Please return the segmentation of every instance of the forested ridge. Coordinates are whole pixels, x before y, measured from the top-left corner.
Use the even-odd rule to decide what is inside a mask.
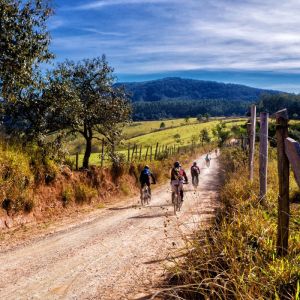
[[[250,103],[256,103],[266,95],[270,95],[275,97],[284,93],[273,90],[260,89],[236,84],[227,84],[218,82],[189,79],[185,79],[174,77],[171,77],[162,79],[142,82],[137,82],[117,83],[116,86],[123,86],[131,99],[133,104],[133,120],[151,120],[169,118],[196,117],[200,114],[208,114],[212,116],[227,116],[244,115],[246,114]]]
[[[149,102],[165,100],[201,100],[210,99],[236,101],[257,101],[262,94],[276,94],[280,93],[279,91],[260,89],[237,84],[229,84],[212,81],[207,81],[191,79],[186,79],[174,77],[167,78],[142,82],[130,82],[118,83],[117,86],[124,86],[129,94],[133,102],[141,101],[145,101]]]
[[[209,99],[207,100],[167,100],[151,102],[145,102],[147,101],[133,103],[133,120],[152,120],[173,118],[196,117],[201,114],[202,115],[208,114],[211,116],[232,116],[237,115],[242,116],[246,114],[249,106],[249,101],[232,101],[232,102],[225,100]]]

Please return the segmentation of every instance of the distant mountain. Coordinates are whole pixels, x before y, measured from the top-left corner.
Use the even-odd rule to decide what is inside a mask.
[[[217,100],[240,101],[246,101],[253,102],[257,101],[262,94],[272,94],[272,95],[281,93],[282,92],[271,90],[267,90],[250,87],[243,85],[219,83],[219,82],[177,78],[176,76],[162,79],[142,82],[132,82],[116,83],[117,86],[123,85],[130,94],[133,102],[137,102],[144,101],[149,102],[167,100],[197,100],[212,99]]]

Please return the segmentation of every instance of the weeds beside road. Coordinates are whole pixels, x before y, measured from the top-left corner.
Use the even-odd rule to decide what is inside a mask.
[[[271,158],[269,166],[268,192],[266,204],[263,208],[259,203],[257,194],[258,188],[258,179],[251,184],[248,180],[247,158],[243,152],[236,148],[224,149],[221,158],[221,166],[225,174],[225,184],[221,191],[220,198],[223,210],[217,221],[216,225],[203,236],[199,231],[199,240],[190,240],[188,246],[191,250],[183,263],[179,262],[172,271],[172,281],[175,286],[169,294],[171,298],[176,299],[181,297],[185,299],[293,299],[300,299],[300,219],[299,204],[291,204],[290,254],[284,258],[276,258],[277,202],[278,189],[277,176],[277,163],[273,152],[270,153]],[[296,193],[297,188],[292,178],[293,186],[292,194]]]

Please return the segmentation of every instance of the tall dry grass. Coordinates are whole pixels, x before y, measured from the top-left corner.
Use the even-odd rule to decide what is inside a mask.
[[[204,234],[199,231],[199,239],[189,241],[189,251],[183,263],[179,262],[172,269],[170,282],[173,286],[168,293],[168,298],[177,299],[300,299],[300,204],[291,204],[291,221],[289,245],[289,255],[283,258],[276,257],[277,205],[278,186],[276,157],[274,151],[270,151],[270,162],[268,170],[268,190],[267,200],[264,207],[258,202],[258,175],[257,171],[253,184],[248,181],[247,157],[240,149],[224,149],[221,158],[221,165],[224,171],[225,181],[220,196],[220,200],[223,206],[223,210],[214,227]],[[298,189],[292,177],[291,194],[297,194]],[[257,161],[254,169],[258,170]]]

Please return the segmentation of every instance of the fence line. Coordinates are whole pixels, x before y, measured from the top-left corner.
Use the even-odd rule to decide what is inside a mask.
[[[268,154],[268,140],[276,140],[277,145],[279,189],[278,204],[277,244],[276,242],[278,256],[284,256],[288,254],[289,223],[290,219],[289,194],[289,180],[290,170],[289,165],[291,164],[298,186],[300,187],[300,144],[294,140],[288,137],[288,113],[286,108],[275,113],[274,117],[276,120],[276,139],[268,137],[268,114],[264,112],[260,114],[260,141],[259,164],[259,179],[260,185],[259,198],[262,205],[267,192],[267,176]],[[249,142],[249,179],[253,181],[253,171],[254,149],[253,143],[255,143],[255,139],[256,107],[252,105],[251,110],[251,121],[247,125],[247,130]],[[247,148],[242,146],[244,150]]]

